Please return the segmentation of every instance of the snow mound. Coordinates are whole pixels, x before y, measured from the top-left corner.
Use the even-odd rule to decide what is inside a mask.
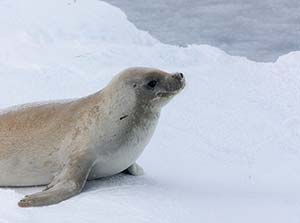
[[[184,48],[163,44],[156,40],[147,33],[137,30],[134,25],[128,22],[123,12],[107,3],[95,0],[63,0],[41,1],[35,0],[17,1],[1,0],[0,5],[0,47],[0,107],[37,101],[79,97],[96,91],[103,87],[116,72],[131,66],[147,66],[160,68],[171,72],[180,71],[184,73],[187,79],[187,88],[165,108],[155,135],[139,162],[145,169],[146,175],[142,177],[118,176],[97,181],[88,184],[84,193],[58,205],[43,208],[23,209],[17,207],[17,201],[25,194],[40,190],[40,188],[14,189],[0,189],[0,197],[7,202],[0,207],[0,222],[173,222],[295,222],[299,221],[300,151],[300,77],[300,52],[294,52],[279,58],[276,63],[256,63],[241,57],[233,57],[216,48],[204,45],[192,45]]]

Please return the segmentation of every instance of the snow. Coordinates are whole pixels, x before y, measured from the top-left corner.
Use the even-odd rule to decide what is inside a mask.
[[[145,169],[146,175],[139,177],[120,175],[88,183],[83,193],[57,205],[47,207],[23,209],[17,206],[17,202],[26,194],[41,190],[41,188],[4,188],[0,190],[0,199],[5,202],[0,205],[0,222],[156,222],[161,223],[208,222],[299,222],[300,218],[299,188],[300,184],[300,153],[299,149],[300,139],[300,77],[300,52],[292,52],[279,58],[275,63],[257,63],[242,57],[231,56],[219,49],[206,45],[190,45],[185,48],[164,44],[134,26],[120,9],[103,2],[95,0],[76,1],[66,0],[38,1],[38,0],[17,1],[1,0],[0,5],[0,47],[0,107],[4,108],[12,105],[50,100],[81,97],[98,90],[105,86],[114,74],[127,67],[134,66],[145,66],[156,67],[170,72],[179,71],[185,74],[187,81],[187,88],[165,107],[157,130],[152,140],[138,161]]]

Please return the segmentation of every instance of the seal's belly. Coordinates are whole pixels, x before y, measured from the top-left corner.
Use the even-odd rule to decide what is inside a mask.
[[[89,176],[89,179],[93,179],[110,176],[114,175],[123,171],[126,169],[136,161],[141,153],[143,149],[141,148],[137,149],[133,148],[128,149],[124,148],[119,148],[125,151],[115,153],[110,155],[110,156],[103,159],[99,159],[94,166]],[[126,153],[124,152],[127,151]]]
[[[88,179],[94,179],[114,175],[121,172],[125,170],[135,162],[141,154],[151,138],[155,129],[157,122],[157,117],[144,123],[138,127],[133,128],[127,135],[123,135],[123,137],[117,136],[117,138],[124,138],[120,141],[123,143],[116,144],[101,151],[99,157],[91,171]]]

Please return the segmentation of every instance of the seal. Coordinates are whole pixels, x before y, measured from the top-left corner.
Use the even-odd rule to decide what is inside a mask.
[[[116,75],[108,85],[100,91],[86,97],[68,101],[56,101],[47,103],[26,105],[0,113],[0,186],[28,186],[47,185],[43,191],[25,197],[17,204],[21,207],[41,206],[55,204],[67,199],[81,192],[87,180],[110,176],[124,171],[135,176],[143,174],[143,169],[136,162],[153,134],[158,121],[161,109],[165,104],[185,86],[185,79],[182,73],[169,73],[153,68],[134,67],[127,69]]]

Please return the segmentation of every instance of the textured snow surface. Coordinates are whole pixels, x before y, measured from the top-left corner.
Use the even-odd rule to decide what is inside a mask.
[[[17,207],[17,202],[26,194],[41,190],[41,188],[14,188],[0,189],[0,222],[155,222],[159,223],[214,222],[287,222],[291,223],[300,221],[300,85],[300,52],[294,52],[281,57],[274,63],[256,63],[241,57],[233,57],[216,48],[204,45],[194,45],[184,48],[163,44],[153,38],[148,34],[135,28],[126,18],[125,14],[117,8],[100,1],[92,0],[78,1],[64,0],[41,1],[35,0],[0,0],[0,7],[0,108],[29,102],[81,97],[103,88],[114,74],[127,67],[134,66],[148,66],[160,68],[170,72],[179,71],[184,72],[188,83],[186,89],[164,108],[156,134],[138,162],[144,167],[146,175],[141,177],[121,175],[87,183],[84,193],[55,206],[24,209]]]

